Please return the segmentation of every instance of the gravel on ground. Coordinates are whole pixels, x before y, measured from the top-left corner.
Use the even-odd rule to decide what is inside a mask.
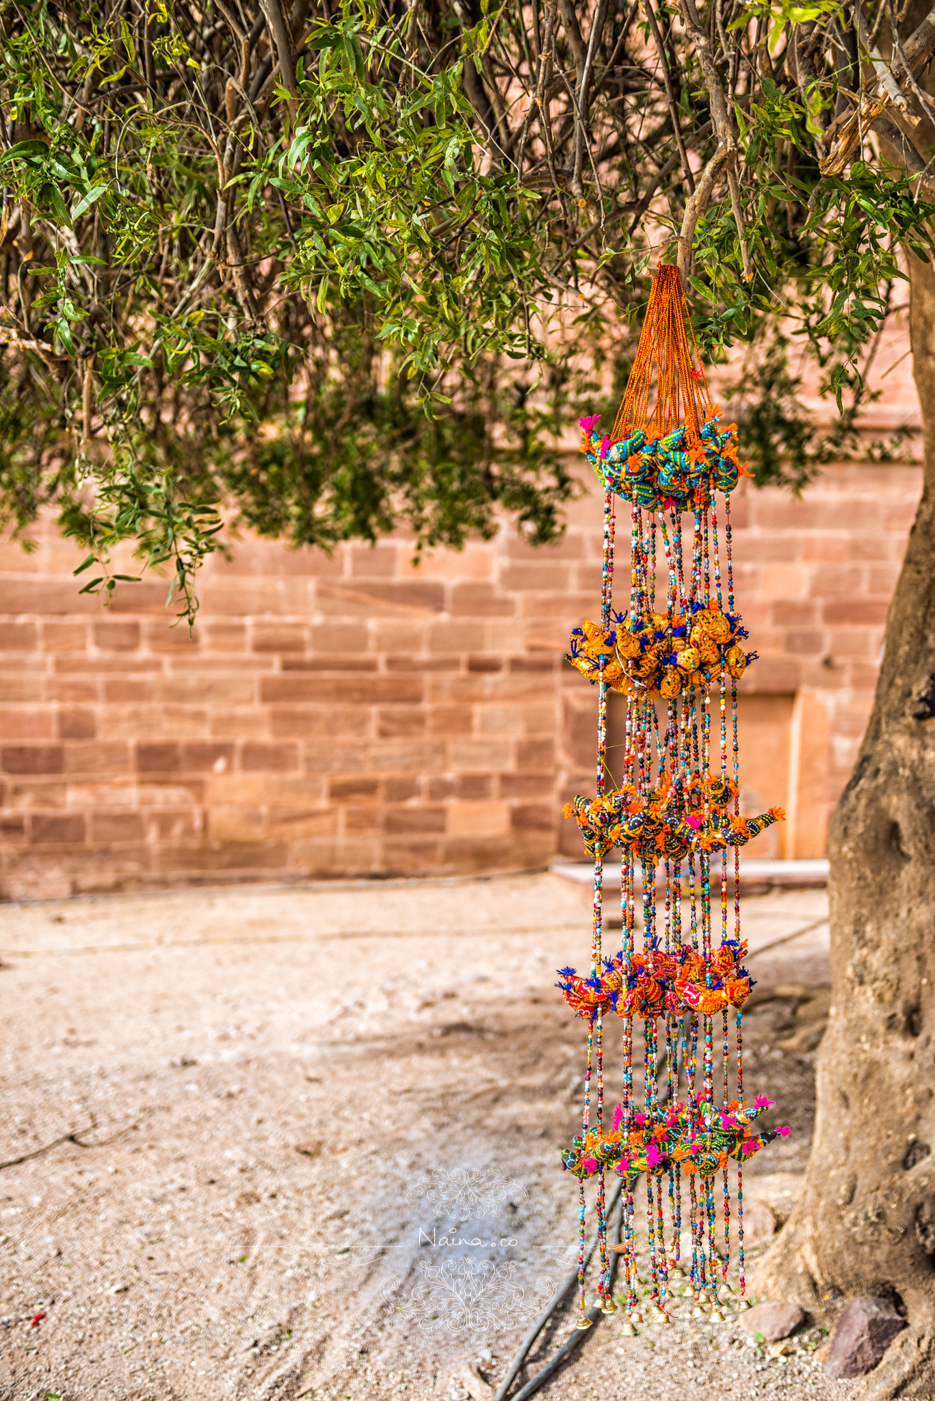
[[[0,929],[0,986],[6,994],[0,1101],[0,1398],[140,1401],[382,1401],[386,1398],[463,1398],[500,1378],[532,1315],[575,1260],[576,1192],[557,1162],[580,1114],[586,1032],[553,987],[557,967],[585,962],[589,936],[588,892],[550,873],[481,879],[372,882],[83,898],[3,906]],[[746,901],[744,930],[753,950],[809,926],[809,931],[755,957],[750,969],[763,987],[801,984],[816,996],[764,1001],[745,1020],[747,1087],[775,1098],[794,1133],[757,1157],[744,1194],[767,1204],[780,1224],[792,1209],[806,1164],[813,1113],[814,1057],[829,978],[824,891],[772,891]],[[748,1346],[737,1318],[716,1328],[683,1322],[625,1338],[619,1313],[592,1328],[573,1361],[542,1392],[544,1399],[845,1397],[848,1384],[826,1382],[813,1354],[817,1331],[792,1345]],[[542,1339],[524,1376],[536,1370],[571,1327],[567,1312]]]

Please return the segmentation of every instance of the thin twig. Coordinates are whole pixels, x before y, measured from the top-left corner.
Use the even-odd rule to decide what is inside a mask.
[[[679,155],[690,195],[695,193],[695,182],[682,132],[672,79],[667,59],[662,35],[651,0],[645,0],[645,8],[661,67],[668,105]]]
[[[117,1133],[106,1139],[93,1143],[82,1142],[80,1135],[85,1135],[93,1131],[98,1126],[95,1117],[91,1114],[90,1123],[86,1128],[74,1130],[37,1149],[13,1159],[0,1163],[0,1170],[19,1165],[42,1155],[65,1143],[71,1143],[78,1147],[87,1149],[106,1146],[139,1126],[139,1122],[126,1126]]]

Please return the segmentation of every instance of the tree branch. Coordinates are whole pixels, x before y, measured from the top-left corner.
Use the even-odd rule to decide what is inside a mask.
[[[291,96],[289,107],[293,123],[297,115],[297,85],[295,53],[291,30],[284,14],[280,0],[259,0],[277,54],[281,76],[284,84]]]
[[[662,70],[666,96],[678,150],[690,196],[695,190],[695,183],[683,137],[673,85],[662,36],[651,0],[645,0],[645,8]]]

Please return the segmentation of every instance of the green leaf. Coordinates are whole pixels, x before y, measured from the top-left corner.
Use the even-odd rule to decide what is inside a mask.
[[[77,204],[71,209],[71,219],[74,220],[78,218],[108,191],[109,185],[102,184],[95,187],[79,200]],[[103,260],[94,260],[100,265],[106,265]],[[82,258],[82,262],[89,261]]]

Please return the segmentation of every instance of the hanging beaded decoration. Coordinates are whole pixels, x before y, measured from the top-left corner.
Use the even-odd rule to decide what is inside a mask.
[[[739,847],[785,815],[779,807],[753,818],[740,817],[737,681],[757,654],[743,650],[747,633],[735,608],[731,546],[730,495],[741,474],[734,423],[722,431],[701,370],[677,268],[658,266],[633,367],[610,438],[598,432],[599,416],[581,418],[582,448],[604,485],[601,614],[572,632],[568,659],[598,690],[597,794],[566,805],[595,861],[590,970],[586,976],[569,967],[558,971],[564,1000],[589,1026],[582,1131],[562,1154],[562,1166],[579,1179],[579,1327],[589,1327],[585,1296],[586,1180],[596,1177],[599,1262],[598,1304],[605,1313],[614,1311],[607,1249],[622,1254],[628,1330],[645,1319],[638,1299],[647,1292],[650,1320],[669,1321],[674,1296],[693,1297],[695,1315],[717,1320],[734,1292],[727,1280],[732,1248],[729,1158],[736,1162],[736,1253],[740,1299],[744,1292],[742,1164],[787,1128],[759,1128],[755,1122],[771,1102],[743,1097],[741,1015],[753,982],[742,963],[747,947],[740,934]],[[620,850],[622,948],[608,959],[602,955],[603,861],[614,848]],[[626,614],[613,610],[615,503],[618,496],[632,505],[630,598]],[[621,1100],[608,1121],[605,1104],[604,1047],[609,1015],[621,1018],[623,1062]],[[610,1170],[623,1180],[622,1244],[608,1248],[605,1218],[605,1176]],[[608,691],[625,695],[626,723],[622,758],[607,756]],[[636,1198],[639,1179],[645,1177],[647,1262],[638,1264]],[[642,1022],[642,1094],[637,1097],[634,1069],[638,1019]],[[665,605],[657,604],[657,559],[665,574]],[[723,525],[718,522],[716,492],[724,495]],[[719,910],[712,909],[712,885],[719,890]],[[722,1198],[720,1214],[715,1199],[719,1176]],[[728,899],[729,876],[733,887],[732,920]],[[735,1053],[731,1074],[731,1021]]]

